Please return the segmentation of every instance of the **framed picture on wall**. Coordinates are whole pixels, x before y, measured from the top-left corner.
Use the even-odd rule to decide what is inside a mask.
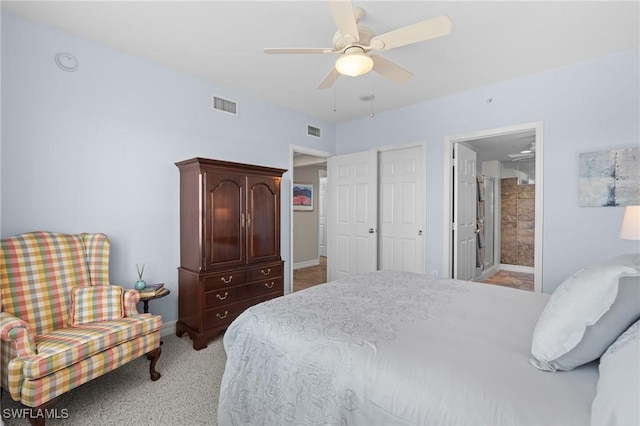
[[[314,191],[313,184],[301,183],[293,183],[293,210],[302,211],[312,211],[313,207]]]
[[[592,152],[579,153],[579,207],[587,207],[629,206],[640,204],[640,155],[640,148],[632,147]]]

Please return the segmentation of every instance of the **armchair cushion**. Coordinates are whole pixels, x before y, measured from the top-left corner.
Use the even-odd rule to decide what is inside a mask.
[[[85,286],[73,288],[71,298],[71,305],[70,325],[74,326],[79,325],[103,321],[109,321],[123,317],[123,288],[118,286]]]
[[[149,314],[140,314],[136,316],[60,329],[36,338],[37,344],[37,355],[24,359],[22,368],[25,379],[35,380],[67,367],[110,348],[158,330],[162,324],[161,317]]]

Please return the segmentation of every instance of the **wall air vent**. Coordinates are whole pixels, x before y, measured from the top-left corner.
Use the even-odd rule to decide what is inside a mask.
[[[236,102],[231,100],[225,99],[214,95],[212,98],[212,107],[214,110],[222,112],[236,116],[238,116],[238,107]]]
[[[310,136],[318,138],[321,138],[321,130],[320,128],[309,125],[307,127],[307,134]]]

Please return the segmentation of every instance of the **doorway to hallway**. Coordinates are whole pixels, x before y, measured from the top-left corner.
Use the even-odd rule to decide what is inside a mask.
[[[304,147],[291,146],[291,196],[293,200],[294,184],[302,184],[306,187],[311,188],[312,204],[307,208],[298,210],[291,207],[290,217],[291,241],[290,267],[291,275],[291,291],[297,291],[310,285],[326,281],[326,264],[327,260],[326,245],[326,219],[327,199],[324,186],[327,158],[333,154]]]

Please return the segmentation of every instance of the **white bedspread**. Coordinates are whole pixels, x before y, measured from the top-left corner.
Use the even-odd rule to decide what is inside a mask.
[[[529,364],[532,331],[549,296],[482,284],[451,280],[440,280],[424,275],[391,271],[378,271],[328,283],[263,303],[250,308],[234,321],[224,336],[224,346],[228,357],[220,394],[219,424],[253,425],[322,424],[398,425],[405,424],[463,425],[524,424],[587,424],[598,376],[596,363],[567,372],[541,372]]]

